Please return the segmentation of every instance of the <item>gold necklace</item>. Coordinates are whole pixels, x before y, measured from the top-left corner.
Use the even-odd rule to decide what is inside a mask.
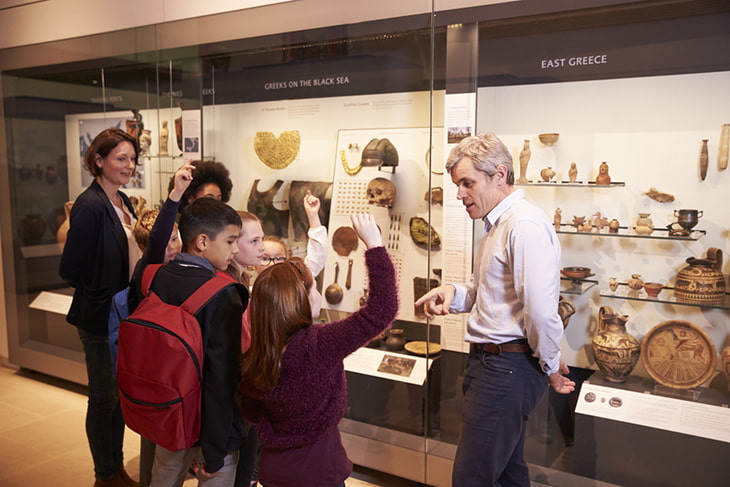
[[[343,167],[346,173],[350,175],[354,175],[358,173],[359,172],[361,168],[361,164],[359,164],[353,168],[349,166],[347,161],[346,154],[345,150],[340,150],[340,156]]]

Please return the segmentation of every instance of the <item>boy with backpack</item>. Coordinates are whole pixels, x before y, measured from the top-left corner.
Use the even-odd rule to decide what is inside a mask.
[[[120,394],[125,395],[125,381],[122,371],[124,365],[125,327],[132,331],[135,315],[139,316],[145,308],[145,301],[156,299],[164,305],[180,306],[202,287],[209,288],[219,279],[225,280],[223,287],[193,312],[199,326],[202,343],[202,357],[194,358],[192,362],[200,362],[199,440],[192,446],[170,449],[166,448],[158,441],[152,475],[151,487],[181,486],[190,465],[194,465],[199,477],[199,484],[208,487],[233,486],[239,450],[243,439],[243,427],[235,403],[236,388],[240,378],[239,365],[242,315],[248,301],[248,293],[243,287],[215,275],[215,270],[225,270],[238,250],[237,242],[242,223],[236,211],[224,203],[210,198],[202,198],[190,204],[181,214],[179,226],[184,251],[156,271],[150,285],[150,293],[120,328],[120,352],[118,365]],[[178,424],[176,429],[164,422],[159,422],[159,431],[150,431],[150,438],[158,436],[175,445],[192,443],[181,438],[189,434],[187,423]],[[159,368],[169,368],[171,361],[162,356],[154,356],[154,350],[147,351]],[[138,413],[143,400],[127,403],[130,411]],[[170,370],[168,375],[173,381],[181,370]],[[143,289],[147,284],[147,275],[142,281]],[[163,319],[157,322],[165,328]],[[170,409],[181,406],[175,403]]]

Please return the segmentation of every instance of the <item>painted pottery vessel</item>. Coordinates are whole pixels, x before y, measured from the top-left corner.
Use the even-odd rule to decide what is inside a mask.
[[[708,248],[706,259],[699,259],[692,257],[685,260],[689,265],[680,270],[676,277],[674,294],[677,299],[697,303],[713,303],[724,299],[725,293],[725,279],[722,273],[722,250],[715,248]]]
[[[606,380],[613,382],[623,382],[633,370],[637,363],[640,355],[640,344],[638,340],[626,331],[627,316],[616,314],[610,306],[604,306],[599,309],[598,330],[592,341],[592,347],[596,363],[605,376]]]
[[[570,318],[576,312],[576,308],[571,302],[567,300],[561,295],[559,298],[558,307],[558,313],[565,329],[568,326]]]
[[[679,320],[669,320],[656,325],[643,337],[641,349],[641,359],[645,370],[656,382],[664,386],[675,389],[694,389],[707,381],[714,375],[717,362],[717,353],[713,340],[699,327],[690,322]]]

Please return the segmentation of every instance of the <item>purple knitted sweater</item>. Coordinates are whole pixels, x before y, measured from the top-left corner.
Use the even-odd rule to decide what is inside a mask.
[[[395,318],[398,308],[395,270],[385,247],[376,247],[365,252],[370,288],[366,305],[345,319],[327,324],[313,325],[298,332],[290,342],[283,356],[279,383],[271,390],[261,395],[244,377],[241,387],[244,417],[251,422],[258,424],[259,437],[266,447],[280,449],[300,447],[318,441],[328,429],[337,424],[344,415],[347,399],[343,359],[385,330]]]

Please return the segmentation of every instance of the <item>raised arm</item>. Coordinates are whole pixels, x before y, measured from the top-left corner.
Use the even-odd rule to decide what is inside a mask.
[[[304,208],[307,216],[309,227],[307,234],[308,235],[307,252],[305,259],[305,264],[309,269],[315,278],[319,275],[326,263],[327,251],[327,229],[321,223],[319,216],[319,212],[321,204],[318,198],[308,191],[304,198]]]

